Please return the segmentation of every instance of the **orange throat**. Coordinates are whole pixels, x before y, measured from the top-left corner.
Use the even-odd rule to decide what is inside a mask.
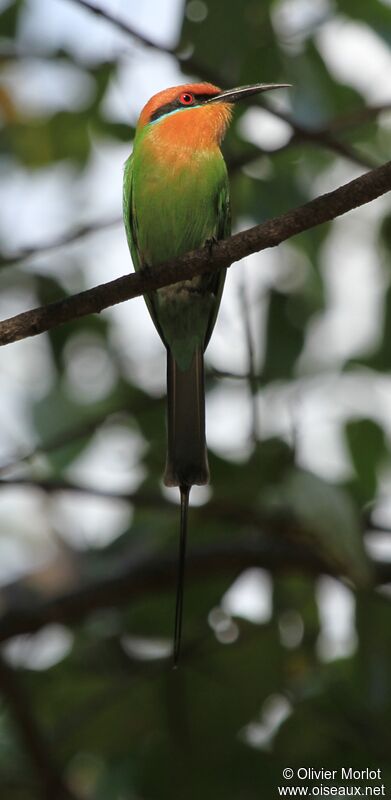
[[[166,156],[171,151],[182,152],[188,160],[189,151],[214,151],[219,147],[231,118],[233,108],[227,103],[218,103],[191,108],[169,114],[149,126],[147,138],[155,151],[160,151]]]

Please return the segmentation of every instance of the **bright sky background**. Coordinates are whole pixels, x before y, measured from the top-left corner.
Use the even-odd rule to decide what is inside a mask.
[[[301,363],[302,376],[295,387],[272,386],[259,394],[259,409],[263,435],[297,433],[300,463],[328,479],[347,476],[348,464],[339,433],[341,422],[354,414],[371,415],[380,420],[391,436],[391,379],[380,375],[370,393],[361,376],[336,377],[335,366],[378,337],[380,301],[386,284],[381,256],[375,253],[376,222],[387,198],[359,209],[336,224],[321,257],[330,303],[328,311],[314,320]],[[7,249],[39,244],[72,228],[73,224],[121,215],[122,167],[131,147],[99,142],[84,176],[75,175],[66,165],[56,165],[36,175],[0,161],[0,235]],[[27,47],[39,50],[66,46],[82,59],[109,58],[121,49],[125,55],[120,77],[112,87],[106,108],[114,118],[134,123],[143,104],[156,90],[184,81],[173,58],[131,43],[128,38],[68,0],[30,0],[21,31]],[[78,547],[105,543],[122,532],[127,516],[126,508],[92,499],[67,496],[49,502],[35,493],[10,488],[0,494],[0,582],[5,582],[56,553],[53,537],[53,519],[62,519],[60,533]],[[2,384],[0,424],[0,462],[4,462],[33,445],[31,424],[26,414],[26,397],[44,395],[52,378],[47,366],[45,336],[0,349]],[[389,100],[389,83],[383,76],[391,74],[391,54],[377,36],[362,26],[342,18],[322,24],[317,40],[328,66],[337,77],[364,92],[369,103]],[[280,280],[283,268],[276,253],[268,251],[244,261],[230,269],[218,322],[208,350],[208,362],[223,370],[242,371],[246,356],[238,296],[244,280],[250,298]],[[113,324],[113,336],[129,366],[146,388],[162,393],[165,379],[163,350],[141,298],[104,312]],[[50,67],[37,59],[26,70],[23,64],[9,68],[8,81],[23,109],[77,108],[89,94],[88,83],[77,69]],[[109,436],[96,438],[71,475],[90,484],[121,490],[136,487],[142,477],[135,467],[142,442],[130,434],[128,443],[114,429]],[[246,386],[226,381],[208,397],[207,414],[209,447],[239,460],[248,451],[251,418]],[[168,46],[175,44],[183,0],[146,0],[132,4],[124,0],[100,0],[101,4],[149,36]],[[130,259],[123,230],[116,227],[72,246],[67,252],[82,255],[86,265],[86,283],[91,286],[122,275],[130,269]],[[352,600],[349,592],[323,580],[318,591],[324,625],[320,647],[335,655],[350,652],[352,645]],[[271,589],[267,576],[260,571],[225,601],[230,613],[250,607],[249,616],[267,612]],[[270,148],[285,140],[286,127],[265,111],[251,109],[241,121],[247,139]],[[274,24],[300,28],[315,7],[309,0],[283,0],[276,6]],[[357,176],[359,169],[340,159],[331,172],[322,175],[312,188],[315,196]],[[26,290],[2,287],[0,302],[1,316],[9,316],[32,305],[33,299]],[[61,251],[38,259],[29,267],[57,274],[63,257]],[[89,377],[94,392],[105,391],[111,378],[109,363]],[[71,377],[78,392],[85,372],[70,362]],[[325,366],[323,375],[314,379],[310,372],[314,358]],[[338,628],[330,625],[330,609],[337,603]],[[19,536],[6,536],[9,521],[14,529],[16,518]],[[384,505],[384,518],[391,521],[391,507]],[[289,244],[284,246],[287,259],[292,255]],[[76,288],[70,269],[69,287]],[[321,2],[318,9],[327,10],[327,2]],[[99,381],[103,374],[106,388]]]

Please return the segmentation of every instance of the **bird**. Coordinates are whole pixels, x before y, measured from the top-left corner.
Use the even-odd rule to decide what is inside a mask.
[[[125,164],[123,187],[123,215],[126,235],[135,270],[142,272],[204,246],[209,248],[213,259],[213,243],[231,235],[231,221],[228,172],[220,145],[231,120],[234,103],[273,89],[286,88],[289,84],[258,83],[225,90],[205,81],[169,87],[152,96],[141,111],[136,128],[132,152]],[[152,291],[144,297],[152,320],[167,351],[167,452],[164,482],[166,486],[178,486],[180,493],[180,536],[174,634],[174,669],[178,666],[181,641],[188,507],[191,486],[208,484],[209,475],[205,430],[204,354],[214,327],[224,286],[226,269],[221,269]]]

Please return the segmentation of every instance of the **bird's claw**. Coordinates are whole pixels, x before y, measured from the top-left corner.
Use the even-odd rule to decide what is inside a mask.
[[[141,271],[144,277],[150,278],[152,275],[153,270],[152,269],[149,265],[145,264],[142,265]]]
[[[213,253],[213,246],[218,243],[217,242],[217,237],[213,235],[213,236],[208,238],[205,243],[205,246],[208,250],[209,256],[211,257]]]

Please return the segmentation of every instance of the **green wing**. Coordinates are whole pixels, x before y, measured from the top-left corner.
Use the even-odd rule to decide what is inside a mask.
[[[124,223],[128,244],[131,254],[134,267],[136,271],[141,270],[145,264],[141,251],[139,247],[137,215],[133,201],[133,155],[132,153],[125,163],[123,187],[123,213]],[[166,345],[165,339],[161,328],[158,321],[152,295],[144,295],[144,299],[146,303],[153,322],[164,344]]]
[[[133,155],[131,155],[125,164],[123,190],[123,212],[126,235],[135,270],[139,271],[146,266],[139,246],[138,225],[136,210],[133,200]],[[228,178],[225,173],[225,179],[220,185],[216,195],[216,224],[214,232],[214,237],[219,240],[229,236],[231,227]],[[214,327],[221,299],[226,274],[226,270],[220,270],[203,278],[203,291],[214,296],[213,308],[206,331],[204,341],[204,350],[208,343]],[[167,347],[167,343],[158,319],[155,294],[143,295],[155,326],[163,342]]]
[[[217,240],[227,238],[231,232],[231,220],[229,190],[228,178],[226,175],[226,179],[220,188],[217,197],[217,222],[215,235]],[[204,351],[209,342],[216,320],[220,304],[226,276],[226,270],[224,269],[216,273],[212,273],[210,279],[210,290],[215,296],[215,301],[212,315],[209,321],[204,343]]]
[[[142,265],[142,259],[138,247],[138,240],[137,219],[133,207],[132,197],[133,193],[133,153],[125,163],[123,187],[123,215],[124,223],[128,244],[131,254],[135,270],[139,270]]]

